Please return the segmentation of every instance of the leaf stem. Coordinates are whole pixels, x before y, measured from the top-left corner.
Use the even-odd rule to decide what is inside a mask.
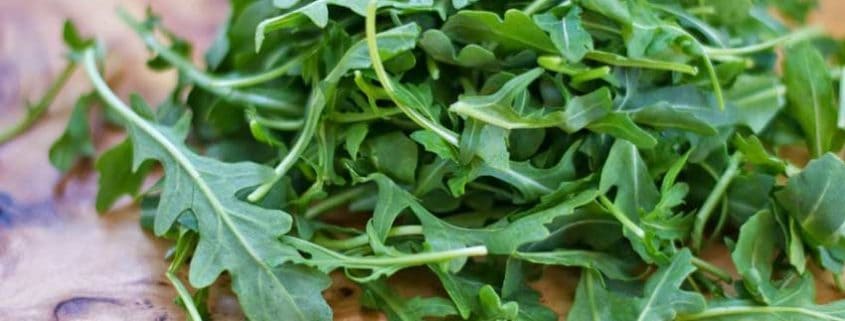
[[[531,15],[535,13],[539,10],[546,6],[549,1],[550,0],[535,0],[532,2],[522,10],[525,14],[530,16]]]
[[[723,317],[747,315],[760,315],[761,318],[774,315],[777,313],[789,313],[802,315],[810,317],[814,320],[845,321],[845,318],[841,318],[827,313],[812,310],[808,308],[796,307],[770,306],[731,306],[725,307],[710,308],[702,312],[685,315],[681,315],[676,318],[677,321],[687,321],[700,320],[717,319],[721,320]]]
[[[333,122],[342,123],[348,123],[368,121],[396,115],[403,114],[402,110],[398,108],[379,108],[373,111],[341,113],[338,112],[330,113],[326,117]]]
[[[68,61],[65,67],[56,79],[50,86],[40,100],[34,105],[28,106],[25,113],[24,118],[19,121],[10,127],[0,132],[0,145],[19,135],[34,125],[48,109],[75,70],[77,65],[74,61]]]
[[[348,264],[344,267],[351,268],[361,268],[391,266],[407,266],[422,265],[431,263],[447,261],[452,259],[459,258],[477,256],[484,256],[488,254],[487,248],[483,245],[443,251],[418,253],[392,257],[352,257],[341,255],[348,259]]]
[[[169,266],[166,276],[176,290],[192,321],[202,321],[202,318],[194,303],[190,292],[184,285],[176,274],[187,259],[190,253],[196,245],[197,239],[196,234],[186,230],[182,230],[177,242],[174,256]]]
[[[782,44],[788,44],[802,41],[814,38],[823,35],[824,31],[820,27],[814,26],[815,27],[804,28],[788,34],[766,41],[748,46],[731,48],[718,48],[703,46],[704,53],[709,56],[713,57],[722,56],[734,56],[750,54],[770,49]]]
[[[338,250],[346,250],[362,246],[369,244],[369,234],[362,234],[357,236],[341,240],[337,240],[325,238],[315,239],[315,243],[328,248]],[[391,228],[388,232],[388,237],[406,236],[417,235],[421,235],[423,231],[422,226],[418,225],[407,225],[405,226],[399,226]]]
[[[326,94],[323,88],[315,80],[315,86],[312,92],[306,107],[306,116],[304,126],[299,133],[293,146],[279,163],[274,170],[274,175],[267,181],[261,185],[246,197],[251,202],[256,202],[262,199],[283,176],[292,168],[313,138],[316,132],[322,112],[326,104]],[[326,91],[332,92],[334,91],[330,88]],[[332,87],[331,84],[326,87]]]
[[[633,67],[651,69],[673,71],[694,75],[698,74],[698,70],[696,67],[684,64],[677,63],[643,58],[633,58],[602,51],[590,51],[585,55],[585,59],[587,59],[603,63],[610,65],[626,67]]]
[[[450,130],[428,119],[409,106],[405,105],[397,96],[394,86],[383,65],[378,49],[376,34],[376,18],[377,0],[370,0],[368,5],[365,26],[366,39],[372,66],[379,80],[390,98],[404,114],[420,127],[431,130],[453,146],[457,146],[459,141],[458,135]]]
[[[638,238],[643,239],[645,238],[645,232],[624,213],[618,208],[604,195],[600,195],[598,198],[600,203],[625,227],[632,231]]]
[[[730,184],[739,172],[738,170],[743,156],[741,152],[735,152],[730,158],[728,166],[721,176],[696,215],[692,236],[693,249],[699,251],[702,245],[704,228],[713,211],[718,204]]]
[[[271,129],[287,131],[293,131],[301,129],[303,127],[304,121],[301,119],[274,119],[268,118],[258,115],[250,115],[251,119],[263,126]]]
[[[218,86],[221,80],[216,79],[197,69],[195,65],[167,47],[158,42],[150,30],[123,10],[118,10],[118,16],[135,31],[149,48],[175,67],[198,86],[222,98],[227,101],[241,103],[292,114],[299,114],[303,112],[296,104],[276,99],[268,96],[236,90],[230,87],[222,87]],[[266,80],[270,77],[266,75],[251,76],[246,82],[248,84]],[[275,73],[283,73],[287,70],[271,70],[271,76]],[[227,80],[222,83],[230,82],[234,80]],[[234,82],[238,84],[239,80]]]
[[[209,85],[215,87],[224,87],[235,88],[246,87],[261,84],[277,78],[283,75],[297,65],[301,63],[306,58],[315,54],[318,51],[312,49],[294,57],[290,58],[283,64],[274,68],[257,74],[242,76],[235,78],[224,78],[212,75],[208,75],[209,81],[210,79]]]
[[[697,257],[693,256],[691,260],[691,263],[698,268],[703,271],[713,275],[726,282],[732,282],[732,276],[726,271],[708,262]]]
[[[341,205],[345,204],[354,199],[372,190],[369,185],[359,185],[335,194],[317,203],[306,210],[304,217],[308,219],[313,219],[324,213]]]
[[[193,299],[189,291],[174,272],[170,271],[166,272],[166,276],[176,290],[186,309],[189,315],[190,320],[195,321],[202,321],[202,317],[196,307],[193,303]]]

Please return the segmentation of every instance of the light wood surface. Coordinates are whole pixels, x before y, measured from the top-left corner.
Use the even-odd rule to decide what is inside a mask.
[[[15,141],[0,146],[0,321],[83,320],[101,321],[122,320],[184,320],[183,311],[172,302],[176,295],[164,277],[166,266],[163,256],[169,244],[139,229],[137,208],[125,201],[120,208],[104,216],[95,214],[93,202],[97,182],[89,161],[63,175],[52,168],[47,161],[47,149],[63,129],[76,96],[90,89],[87,80],[78,72],[44,120]],[[123,97],[136,91],[152,102],[160,101],[175,82],[175,73],[152,73],[143,67],[148,54],[134,35],[117,20],[113,10],[121,5],[137,15],[142,12],[148,1],[4,0],[0,2],[0,128],[21,117],[25,98],[36,99],[62,67],[64,50],[60,37],[61,23],[66,17],[75,20],[84,34],[96,34],[108,46],[107,79]],[[220,23],[226,16],[226,0],[156,0],[148,2],[168,27],[195,43],[196,57],[209,46]],[[356,321],[385,319],[378,313],[359,307],[360,290],[338,275],[334,275],[334,285],[324,294],[335,311],[335,320]],[[542,280],[531,284],[543,293],[542,301],[561,314],[567,310],[577,282],[577,271],[549,267]],[[815,18],[838,35],[845,35],[845,0],[827,0]],[[215,320],[242,320],[235,298],[225,290],[225,286],[213,290],[212,309]],[[418,277],[419,271],[402,272],[392,279],[403,294],[433,293],[432,280]],[[95,124],[96,147],[102,150],[118,141],[123,134]],[[817,284],[820,299],[826,301],[843,297],[830,286],[829,275]],[[704,255],[731,269],[730,261],[724,250],[713,249]]]

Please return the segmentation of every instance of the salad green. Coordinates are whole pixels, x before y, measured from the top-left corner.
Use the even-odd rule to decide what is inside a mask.
[[[106,51],[98,42],[80,37],[71,24],[65,25],[71,66],[82,65],[95,90],[79,100],[67,130],[49,152],[51,161],[62,171],[93,152],[86,113],[97,106],[128,133],[127,140],[98,157],[95,168],[101,173],[97,209],[104,212],[123,194],[137,198],[143,211],[142,224],[157,235],[175,240],[168,276],[193,321],[207,319],[208,288],[226,274],[248,320],[331,321],[333,312],[320,293],[330,286],[329,272],[341,271],[364,290],[362,305],[384,311],[389,320],[559,320],[528,284],[547,266],[575,267],[581,275],[567,320],[661,321],[678,320],[845,320],[845,300],[819,306],[814,299],[813,263],[840,277],[845,259],[845,164],[836,154],[845,144],[845,82],[840,81],[845,45],[815,28],[792,28],[771,14],[778,9],[791,23],[803,23],[816,1],[777,0],[541,0],[531,1],[453,0],[231,0],[231,13],[201,66],[190,62],[191,46],[150,13],[142,20],[121,11],[120,15],[154,54],[149,69],[177,69],[180,77],[169,98],[153,110],[139,95],[123,102],[103,80],[100,62]],[[413,266],[441,282],[442,296],[400,297],[386,277]],[[709,246],[730,250],[735,274],[699,256]],[[807,164],[778,152],[785,146],[805,146],[811,160]],[[372,213],[366,221],[351,225],[336,218],[352,212]],[[187,287],[177,273],[187,264]],[[147,176],[159,180],[152,187],[142,185]]]

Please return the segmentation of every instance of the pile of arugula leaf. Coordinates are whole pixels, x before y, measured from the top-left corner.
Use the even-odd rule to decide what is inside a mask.
[[[542,0],[532,1],[458,0],[231,0],[231,14],[200,68],[189,60],[191,47],[150,15],[141,21],[125,13],[120,15],[154,53],[149,68],[178,70],[179,80],[168,99],[153,109],[137,95],[124,102],[107,86],[98,67],[104,49],[66,24],[65,39],[71,49],[69,68],[81,65],[96,89],[79,100],[68,127],[50,151],[50,158],[61,170],[94,153],[87,116],[92,106],[104,106],[105,119],[126,129],[129,138],[96,158],[100,189],[95,205],[102,212],[127,193],[141,202],[143,226],[175,242],[168,274],[192,320],[207,318],[207,290],[225,272],[246,316],[252,321],[331,321],[332,311],[320,293],[330,285],[329,272],[341,271],[364,290],[363,305],[384,311],[389,320],[559,320],[529,285],[548,265],[574,267],[580,279],[567,320],[661,321],[676,320],[845,320],[845,302],[815,304],[813,264],[839,275],[845,262],[845,164],[836,154],[845,142],[845,83],[835,65],[845,63],[845,46],[814,28],[790,28],[771,14],[779,9],[792,25],[801,25],[816,3],[808,0]],[[387,277],[408,267],[439,281],[442,297],[399,297]],[[706,248],[728,248],[736,274],[701,257]],[[805,146],[810,162],[778,152]],[[187,264],[190,290],[177,273]],[[350,223],[350,213],[364,213],[365,221]],[[142,184],[148,176],[158,180],[152,187]]]

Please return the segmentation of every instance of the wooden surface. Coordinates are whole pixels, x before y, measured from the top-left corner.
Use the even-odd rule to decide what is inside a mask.
[[[48,164],[47,149],[63,129],[76,95],[89,89],[88,81],[78,72],[56,102],[46,118],[17,140],[0,146],[0,321],[83,320],[101,321],[116,320],[184,320],[184,313],[172,302],[176,295],[164,277],[166,266],[163,256],[168,244],[142,231],[139,226],[137,209],[125,201],[120,209],[100,218],[92,208],[97,176],[92,173],[90,162],[82,164],[66,175],[59,173]],[[97,35],[108,47],[108,80],[123,97],[136,91],[153,103],[161,100],[175,81],[174,73],[152,73],[143,68],[148,53],[129,29],[120,24],[113,13],[118,4],[139,15],[149,1],[1,0],[0,5],[0,128],[21,117],[25,98],[36,99],[63,65],[63,48],[59,36],[63,18],[73,18],[84,33]],[[156,0],[148,3],[160,14],[168,27],[195,43],[198,53],[207,48],[226,13],[226,0]],[[336,274],[334,285],[324,294],[335,311],[335,320],[358,321],[384,319],[378,313],[363,310],[357,303],[361,291]],[[578,275],[572,270],[548,268],[543,279],[532,285],[543,293],[543,301],[559,313],[565,312],[572,298]],[[817,19],[839,35],[845,34],[845,0],[827,0]],[[213,314],[216,320],[242,320],[236,300],[223,288],[213,291]],[[420,289],[431,293],[430,280],[417,278],[411,270],[394,277],[402,293],[409,294]],[[120,139],[121,133],[95,125],[95,145],[101,151]],[[833,291],[828,278],[818,283],[819,299],[826,301],[843,296]],[[730,262],[725,252],[717,249],[705,254],[730,269]]]

